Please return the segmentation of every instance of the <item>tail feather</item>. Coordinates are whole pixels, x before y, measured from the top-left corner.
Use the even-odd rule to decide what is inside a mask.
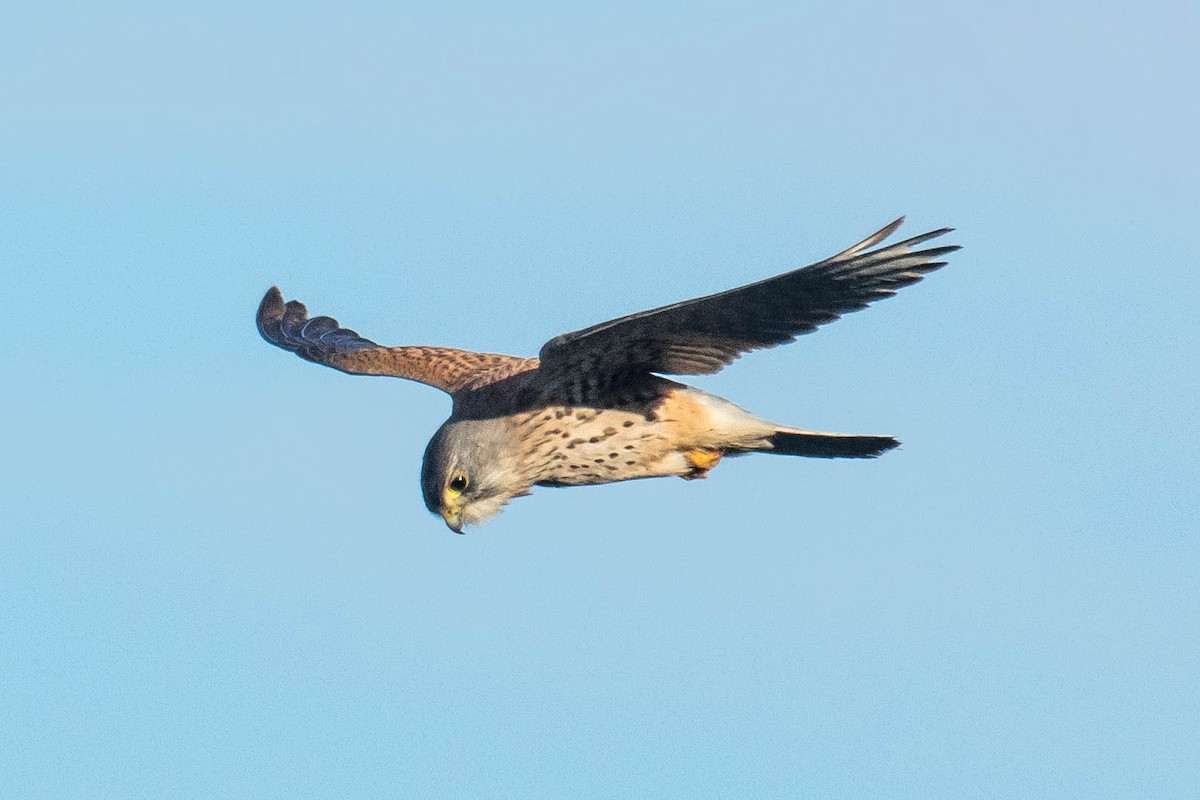
[[[775,454],[821,458],[874,458],[898,446],[900,442],[895,438],[887,436],[839,434],[793,430],[782,430],[776,432],[769,438],[770,448],[760,451]]]

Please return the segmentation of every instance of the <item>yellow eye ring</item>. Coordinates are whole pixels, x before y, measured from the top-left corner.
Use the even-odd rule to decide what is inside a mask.
[[[468,482],[467,477],[461,473],[456,473],[451,479],[448,485],[449,490],[457,495],[462,492],[467,488]]]

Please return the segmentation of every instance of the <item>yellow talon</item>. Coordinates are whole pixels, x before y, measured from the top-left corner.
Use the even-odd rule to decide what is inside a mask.
[[[686,451],[685,456],[688,462],[693,467],[693,471],[684,477],[688,479],[704,478],[710,470],[718,464],[724,454],[718,450],[702,448]]]

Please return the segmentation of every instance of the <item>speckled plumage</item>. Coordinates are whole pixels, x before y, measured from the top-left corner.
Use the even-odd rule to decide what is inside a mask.
[[[304,304],[285,301],[277,288],[269,289],[258,310],[257,325],[265,340],[311,361],[353,374],[398,376],[440,388],[453,396],[453,413],[432,438],[422,463],[422,490],[426,505],[456,531],[496,514],[511,498],[529,493],[533,486],[576,486],[659,476],[702,477],[723,457],[758,452],[819,457],[872,458],[899,444],[888,436],[830,434],[782,426],[761,419],[723,399],[660,376],[715,373],[746,351],[782,344],[916,281],[946,262],[937,260],[958,247],[913,248],[948,231],[943,229],[871,251],[903,222],[898,220],[854,246],[824,261],[737,289],[627,316],[549,340],[537,359],[425,346],[383,347],[323,316],[309,318]]]

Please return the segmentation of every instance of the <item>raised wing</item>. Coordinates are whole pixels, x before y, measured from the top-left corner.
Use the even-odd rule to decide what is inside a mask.
[[[272,287],[263,298],[257,313],[257,327],[264,339],[307,360],[352,374],[391,376],[417,381],[453,394],[465,388],[475,388],[536,366],[537,360],[448,348],[418,346],[386,347],[359,336],[355,331],[340,327],[336,320],[327,316],[308,317],[306,306],[296,300],[285,302],[278,288]]]
[[[902,224],[903,216],[861,242],[824,261],[747,286],[615,319],[586,329],[558,336],[545,343],[540,354],[542,371],[552,375],[585,374],[616,376],[642,372],[673,374],[708,374],[717,372],[745,352],[783,344],[874,301],[889,296],[947,263],[938,259],[960,248],[951,245],[914,250],[918,245],[951,231],[947,227],[872,251]]]

